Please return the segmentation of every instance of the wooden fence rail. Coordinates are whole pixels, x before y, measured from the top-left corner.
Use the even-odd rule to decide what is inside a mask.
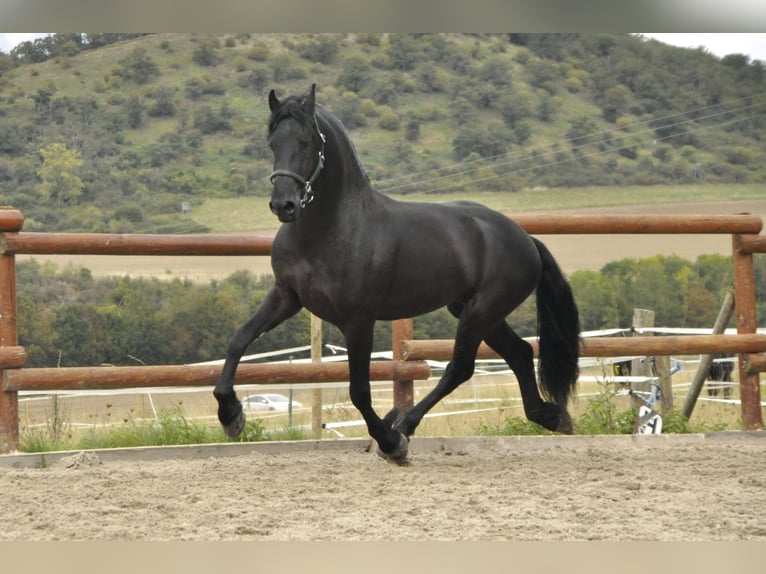
[[[725,353],[758,353],[766,348],[766,334],[742,334],[740,335],[696,335],[692,336],[680,335],[628,337],[598,337],[581,339],[580,354],[584,357],[614,357],[628,355],[663,356],[672,354]],[[402,341],[403,359],[416,361],[428,359],[439,360],[449,360],[454,342],[450,340],[406,340]],[[501,358],[485,344],[481,344],[477,357],[481,359],[496,359]],[[538,350],[537,340],[527,339],[532,344],[536,357]]]
[[[18,444],[18,390],[121,388],[179,385],[212,385],[221,369],[215,366],[86,367],[53,369],[23,368],[27,354],[17,342],[15,254],[89,254],[178,256],[189,255],[231,255],[254,256],[270,254],[272,237],[236,234],[176,235],[138,234],[50,233],[23,232],[23,214],[12,208],[0,208],[0,370],[2,374],[0,393],[0,448],[15,449]],[[766,336],[756,334],[754,281],[752,254],[766,252],[766,237],[760,234],[764,223],[759,217],[748,214],[718,215],[585,215],[559,216],[520,214],[513,217],[531,234],[725,234],[732,236],[737,328],[737,336],[640,337],[620,339],[586,339],[582,346],[583,356],[604,356],[630,354],[704,353],[726,351],[738,353],[743,420],[745,429],[762,428],[759,372],[766,371]],[[392,342],[395,361],[387,363],[373,362],[371,375],[374,380],[394,379],[394,403],[407,408],[413,401],[412,382],[430,376],[425,359],[448,359],[452,343],[448,341],[412,341],[412,325],[409,319],[394,323]],[[348,380],[347,364],[242,365],[238,371],[237,381],[270,383]],[[488,350],[483,348],[481,356],[489,356]]]
[[[273,236],[264,235],[211,234],[205,235],[115,234],[80,233],[37,233],[14,232],[4,234],[3,240],[0,244],[0,253],[8,255],[13,254],[29,254],[33,255],[56,254],[91,255],[139,255],[184,256],[204,255],[215,256],[263,256],[270,255]]]
[[[221,365],[170,365],[166,366],[141,366],[36,368],[9,370],[4,378],[3,391],[16,391],[109,390],[113,389],[176,386],[184,387],[214,385],[221,371]],[[348,364],[339,362],[323,363],[264,364],[241,364],[237,371],[236,382],[242,384],[256,384],[261,383],[276,384],[343,381],[348,379]],[[370,369],[370,379],[376,381],[404,378],[423,380],[430,376],[430,368],[425,361],[372,361]]]

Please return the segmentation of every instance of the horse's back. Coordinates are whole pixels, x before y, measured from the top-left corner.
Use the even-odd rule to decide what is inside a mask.
[[[439,203],[462,220],[468,221],[482,230],[486,240],[492,242],[489,245],[505,251],[511,251],[525,258],[537,258],[537,250],[531,238],[517,222],[503,213],[476,202],[463,200],[458,200]]]
[[[520,275],[536,277],[539,272],[540,259],[538,250],[532,239],[516,221],[502,213],[479,203],[468,201],[454,201],[443,204],[460,214],[463,219],[467,219],[481,230],[486,256],[496,258],[495,264],[501,262],[504,267],[513,269],[516,276]]]
[[[441,299],[435,292],[443,293],[446,298],[464,298],[491,288],[511,292],[528,294],[535,286],[539,277],[541,264],[538,251],[531,237],[515,222],[501,213],[477,203],[465,201],[426,203],[394,202],[385,217],[380,218],[380,241],[390,241],[389,253],[393,254],[388,275],[399,280],[392,285],[420,285],[420,292],[432,292],[434,300]]]

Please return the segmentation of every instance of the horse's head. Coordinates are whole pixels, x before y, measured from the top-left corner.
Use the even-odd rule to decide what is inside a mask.
[[[324,135],[320,132],[315,114],[315,84],[303,97],[289,97],[280,102],[272,89],[269,95],[269,105],[272,113],[269,122],[269,144],[274,156],[274,169],[270,177],[273,185],[270,208],[282,223],[295,221],[300,208],[305,208],[314,198],[313,186],[321,171],[324,164]]]

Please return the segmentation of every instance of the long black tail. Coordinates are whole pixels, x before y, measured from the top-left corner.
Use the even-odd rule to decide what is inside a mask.
[[[539,342],[539,377],[541,390],[545,397],[566,410],[569,397],[574,390],[579,373],[578,361],[579,357],[580,327],[578,311],[570,286],[565,279],[557,263],[545,245],[537,239],[533,238],[542,259],[542,274],[536,290]]]

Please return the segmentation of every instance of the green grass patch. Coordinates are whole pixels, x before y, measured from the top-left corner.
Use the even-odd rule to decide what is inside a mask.
[[[409,201],[434,202],[458,199],[478,202],[505,213],[516,213],[528,211],[587,208],[613,206],[651,205],[673,203],[689,203],[692,212],[694,203],[729,201],[764,200],[763,186],[758,184],[710,184],[676,186],[668,185],[646,186],[532,189],[515,192],[462,192],[458,194],[415,194],[394,197]],[[269,197],[244,196],[233,198],[210,198],[194,208],[193,215],[195,220],[216,232],[238,232],[272,230],[278,228],[278,222],[268,208]]]
[[[574,420],[575,434],[582,435],[604,435],[633,434],[637,417],[637,409],[631,408],[620,410],[616,402],[617,393],[609,385],[599,385],[599,392],[588,400],[586,409]],[[522,417],[509,417],[500,425],[483,425],[477,430],[481,436],[509,436],[550,435],[554,433]],[[698,433],[725,430],[726,425],[706,422],[691,423],[689,419],[675,409],[662,415],[662,434],[681,434]]]
[[[19,449],[23,452],[43,452],[67,450],[80,450],[150,446],[203,444],[231,442],[218,424],[212,425],[193,420],[185,416],[180,406],[158,412],[156,420],[137,420],[129,419],[118,425],[96,426],[86,430],[79,438],[74,439],[72,433],[63,434],[51,432],[51,429],[42,427],[22,430]],[[242,436],[238,440],[242,442],[255,442],[269,440],[294,440],[291,438],[280,438],[293,436],[286,430],[275,435],[266,434],[262,419],[247,420]]]

